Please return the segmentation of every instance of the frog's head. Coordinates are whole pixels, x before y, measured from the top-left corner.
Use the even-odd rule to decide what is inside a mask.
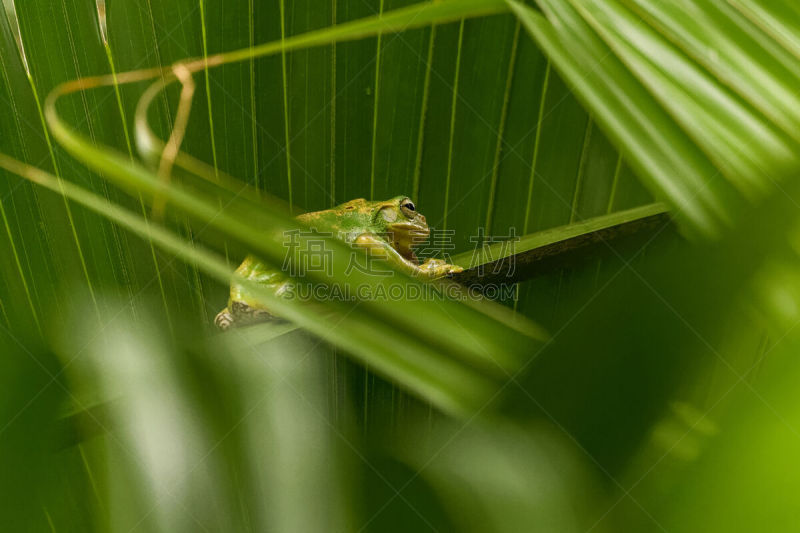
[[[384,201],[368,201],[362,198],[352,200],[328,210],[308,213],[298,216],[298,220],[318,229],[330,230],[354,238],[363,233],[368,232],[383,237],[399,254],[408,259],[414,259],[413,248],[422,243],[429,234],[429,230],[425,217],[417,212],[415,205],[407,196],[398,196]]]
[[[425,217],[417,211],[413,202],[406,196],[399,196],[383,202],[375,202],[371,213],[372,225],[376,232],[384,235],[392,242],[392,247],[405,257],[412,257],[414,247],[422,243],[429,234],[429,229]]]

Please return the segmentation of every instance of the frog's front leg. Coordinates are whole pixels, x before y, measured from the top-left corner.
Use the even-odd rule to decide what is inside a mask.
[[[463,269],[455,265],[450,265],[440,260],[434,259],[430,259],[421,265],[416,262],[405,257],[377,235],[370,233],[365,233],[358,236],[353,243],[356,246],[366,249],[371,257],[379,258],[387,261],[397,267],[401,270],[413,276],[423,276],[431,278],[441,277],[449,274],[462,271]]]

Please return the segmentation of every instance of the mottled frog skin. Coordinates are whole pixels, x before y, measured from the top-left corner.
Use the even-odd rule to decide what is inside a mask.
[[[417,211],[415,206],[407,196],[398,196],[385,201],[367,201],[363,199],[355,199],[331,209],[303,214],[296,219],[320,232],[329,232],[353,246],[365,249],[371,257],[383,259],[409,274],[429,278],[437,278],[463,271],[461,267],[436,259],[429,259],[420,263],[412,249],[428,237],[429,229],[425,217]],[[222,330],[235,326],[245,325],[272,319],[273,314],[248,293],[247,289],[234,282],[231,286],[229,305],[216,316],[215,323]],[[236,273],[248,280],[270,289],[278,296],[289,288],[291,281],[282,272],[269,268],[253,256],[248,256],[237,269]]]

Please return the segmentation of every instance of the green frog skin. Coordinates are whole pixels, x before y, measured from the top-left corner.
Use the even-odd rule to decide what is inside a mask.
[[[412,249],[429,235],[429,229],[425,217],[417,211],[412,201],[407,196],[399,196],[385,201],[367,201],[363,199],[356,199],[327,210],[308,213],[298,216],[297,220],[320,232],[329,232],[355,247],[365,249],[370,256],[384,260],[410,275],[433,279],[461,272],[462,268],[437,259],[429,259],[420,263]],[[246,288],[234,282],[231,286],[229,305],[216,316],[215,323],[219,329],[225,330],[233,326],[252,324],[273,318],[272,313],[249,294]],[[267,266],[254,256],[248,256],[235,271],[238,275],[280,295],[288,289],[291,283],[286,275]]]

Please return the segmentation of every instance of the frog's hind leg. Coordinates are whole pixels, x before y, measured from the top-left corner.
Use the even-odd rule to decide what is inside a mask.
[[[232,302],[216,316],[214,322],[217,328],[224,331],[234,327],[244,326],[276,320],[279,319],[264,309],[250,306],[242,302],[236,302]]]
[[[214,322],[215,326],[219,329],[223,331],[228,329],[234,324],[235,320],[233,316],[230,312],[227,307],[216,315]]]
[[[235,326],[245,326],[275,320],[276,317],[263,308],[254,307],[242,302],[233,301],[229,306],[230,312]]]

